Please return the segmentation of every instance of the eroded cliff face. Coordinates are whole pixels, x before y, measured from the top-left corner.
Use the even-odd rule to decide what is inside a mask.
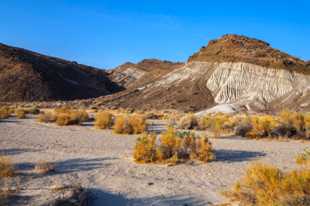
[[[292,92],[302,92],[310,81],[310,77],[303,74],[291,71],[264,67],[247,63],[220,63],[213,66],[214,71],[207,82],[207,86],[212,92],[217,103],[230,103],[244,101],[259,101],[268,103]]]
[[[218,63],[200,62],[194,61],[187,64],[183,67],[168,74],[160,81],[154,84],[152,89],[157,90],[159,87],[166,88],[179,86],[185,82],[188,84],[197,84],[201,91],[205,90],[210,91],[216,104],[235,104],[249,106],[254,105],[261,109],[265,109],[264,107],[272,106],[272,103],[283,98],[278,104],[292,101],[305,96],[309,90],[310,86],[310,76],[302,73],[276,68],[270,68],[243,62],[234,63],[230,62]],[[302,103],[306,103],[307,99],[305,97]]]

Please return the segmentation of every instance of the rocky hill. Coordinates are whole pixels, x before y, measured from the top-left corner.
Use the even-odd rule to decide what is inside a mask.
[[[124,91],[108,97],[98,99],[95,101],[107,106],[142,108],[146,109],[150,108],[165,109],[171,108],[189,111],[194,111],[203,110],[219,104],[229,105],[235,107],[239,107],[246,108],[250,110],[264,110],[279,109],[284,107],[301,109],[310,107],[309,91],[310,79],[310,71],[307,63],[304,61],[280,51],[272,48],[268,43],[255,39],[236,35],[225,35],[219,39],[211,41],[208,45],[190,57],[187,63],[183,66],[173,69],[154,81],[150,81],[138,87],[132,87]],[[135,69],[131,71],[139,71]]]
[[[184,64],[179,62],[162,61],[157,59],[146,59],[136,64],[129,62],[125,63],[114,69],[110,71],[109,77],[115,82],[122,86],[126,88],[130,88],[142,86],[154,81],[159,80],[163,76],[168,73],[180,67],[184,66]]]
[[[137,63],[127,63],[107,72],[72,62],[45,56],[21,49],[0,45],[0,101],[43,100],[91,98],[87,100],[73,102],[73,104],[81,102],[85,105],[93,105],[101,107],[110,107],[114,108],[123,107],[141,109],[176,109],[186,111],[203,111],[212,107],[220,108],[224,107],[228,110],[235,110],[239,108],[256,111],[277,110],[285,108],[291,108],[297,110],[310,110],[310,68],[309,63],[273,48],[266,42],[248,37],[236,35],[225,35],[221,38],[212,41],[190,57],[186,63],[176,63],[152,59],[147,59]],[[95,99],[91,97],[101,96]]]
[[[112,82],[105,71],[73,62],[67,61],[57,58],[47,56],[26,50],[9,46],[0,43],[0,101],[21,101],[56,100],[62,100],[81,99],[100,96],[121,90],[120,86]]]

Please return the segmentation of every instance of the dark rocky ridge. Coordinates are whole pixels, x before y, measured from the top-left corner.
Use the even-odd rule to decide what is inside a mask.
[[[115,92],[121,89],[118,85],[114,83],[107,77],[107,73],[103,70],[102,70],[57,58],[47,56],[23,49],[0,44],[0,101],[32,101],[55,100],[64,100],[81,99],[101,96]]]

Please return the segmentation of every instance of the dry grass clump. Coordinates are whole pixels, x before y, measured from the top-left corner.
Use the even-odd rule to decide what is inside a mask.
[[[10,117],[11,113],[10,109],[6,107],[1,107],[0,110],[0,119],[6,119]]]
[[[55,109],[54,114],[55,112],[56,120],[56,124],[60,126],[73,125],[79,124],[81,123],[89,120],[89,116],[87,112],[83,110],[72,110],[65,108],[57,108],[59,109]]]
[[[95,127],[101,129],[108,129],[112,128],[113,124],[113,116],[110,112],[104,111],[100,111],[102,112],[97,113],[95,119]]]
[[[144,117],[139,115],[130,115],[128,116],[122,115],[115,117],[115,122],[113,127],[113,131],[116,133],[121,134],[140,134],[146,131],[146,121]]]
[[[267,137],[276,138],[284,137],[291,138],[295,138],[310,139],[310,117],[308,113],[303,114],[303,113],[283,111],[278,115],[273,116],[271,115],[257,115],[249,116],[244,119],[240,123],[236,128],[236,134],[239,135],[250,138],[263,138]]]
[[[186,132],[180,133],[176,132],[173,128],[169,128],[167,132],[163,134],[157,139],[155,135],[149,134],[150,135],[145,134],[138,138],[135,147],[133,155],[135,161],[139,163],[170,163],[175,164],[189,160],[198,160],[204,162],[208,162],[214,159],[214,153],[210,141],[205,137],[196,136],[194,133]]]
[[[26,112],[27,114],[31,114],[36,115],[40,113],[40,109],[36,106],[34,106],[27,108],[23,108]]]
[[[304,152],[298,155],[297,155],[296,159],[296,163],[300,165],[310,166],[310,149],[306,149]]]
[[[73,125],[81,123],[78,121],[80,120],[76,118],[69,113],[61,113],[56,116],[56,124],[59,126]]]
[[[71,125],[79,124],[81,123],[89,120],[89,116],[87,112],[83,110],[72,110],[65,108],[58,108],[53,111],[55,112],[46,112],[38,116],[37,121],[40,122],[49,123],[56,122],[56,124],[60,126]]]
[[[219,137],[221,134],[226,133],[231,133],[236,125],[238,118],[233,116],[221,113],[218,113],[214,115],[206,115],[198,119],[198,128],[201,130],[205,130],[207,129],[213,132],[214,136],[215,137]]]
[[[248,168],[245,176],[233,187],[232,191],[225,193],[232,201],[239,202],[239,205],[250,206],[305,206],[310,205],[310,170],[304,169],[288,172],[286,173],[272,166],[261,164],[255,164]]]
[[[0,205],[10,205],[9,202],[9,201],[12,196],[16,191],[16,187],[13,189],[12,187],[14,182],[10,179],[15,175],[14,168],[13,164],[11,162],[8,158],[0,156]]]
[[[56,121],[56,116],[51,112],[45,112],[41,114],[37,117],[37,121],[39,122],[46,123],[51,123]]]
[[[259,138],[266,137],[270,136],[271,132],[278,124],[277,120],[273,116],[269,115],[257,115],[250,117],[250,123],[252,127],[252,128],[246,135],[247,137],[252,138]]]
[[[47,174],[51,172],[54,172],[55,170],[55,164],[43,161],[40,162],[35,165],[35,166],[34,170],[36,174],[38,174],[42,175]]]
[[[25,110],[23,109],[19,109],[21,108],[15,110],[15,112],[16,118],[21,119],[25,119],[26,118],[26,114],[27,114]]]
[[[14,174],[14,169],[13,165],[9,159],[5,157],[0,156],[0,179],[3,178],[12,177]]]
[[[198,127],[198,118],[193,114],[188,114],[184,116],[179,120],[178,125],[178,127],[181,129],[197,129]]]
[[[131,115],[130,117],[129,115],[128,121],[129,125],[131,125],[133,132],[133,134],[140,134],[144,132],[145,132],[146,128],[146,120],[144,116],[140,115]]]

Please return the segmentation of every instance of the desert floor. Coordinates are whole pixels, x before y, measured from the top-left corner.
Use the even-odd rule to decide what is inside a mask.
[[[295,156],[306,148],[310,146],[308,142],[296,141],[256,140],[247,140],[235,137],[219,139],[211,139],[216,153],[217,160],[206,164],[182,164],[175,166],[156,165],[152,164],[144,165],[133,163],[131,155],[137,136],[117,135],[108,130],[95,130],[91,125],[59,127],[52,124],[44,124],[38,123],[33,119],[19,120],[11,119],[0,123],[0,154],[8,157],[16,164],[19,174],[20,196],[16,197],[16,205],[38,205],[52,198],[51,188],[56,185],[81,185],[90,190],[93,196],[93,206],[110,205],[116,206],[131,205],[208,205],[225,202],[225,198],[220,194],[244,174],[246,167],[251,163],[256,161],[268,163],[287,170],[297,167],[294,161]],[[36,163],[42,161],[55,162],[56,171],[47,175],[37,175],[33,173],[33,168]]]

